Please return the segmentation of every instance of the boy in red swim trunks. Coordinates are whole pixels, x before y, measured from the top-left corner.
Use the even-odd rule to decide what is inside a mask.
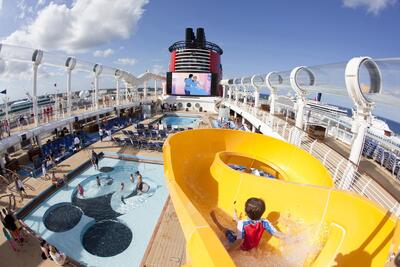
[[[238,220],[237,215],[235,210],[234,219],[237,223],[237,227],[238,235],[236,236],[231,230],[227,230],[225,234],[231,244],[237,240],[235,239],[244,239],[241,245],[241,249],[247,251],[258,246],[264,232],[265,231],[276,237],[281,239],[285,237],[285,235],[274,228],[270,222],[266,219],[260,218],[265,211],[265,204],[263,200],[258,198],[249,198],[245,204],[245,212],[249,219],[243,220]]]

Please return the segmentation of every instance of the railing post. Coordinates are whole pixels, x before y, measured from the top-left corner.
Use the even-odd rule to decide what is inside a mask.
[[[344,159],[345,158],[341,159],[337,166],[335,170],[334,176],[333,178],[336,183],[337,174],[341,164],[344,163],[342,162],[346,160]],[[341,184],[338,185],[338,189],[339,187],[341,190],[343,181],[342,179]]]
[[[311,143],[310,148],[308,152],[312,155],[314,145],[316,144],[317,140],[316,139]]]

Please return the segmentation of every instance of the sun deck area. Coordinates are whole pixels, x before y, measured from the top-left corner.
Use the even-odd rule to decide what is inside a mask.
[[[79,169],[90,160],[90,154],[92,149],[98,153],[102,152],[111,158],[160,164],[162,153],[158,150],[143,149],[130,143],[130,133],[138,134],[137,124],[146,125],[146,130],[152,124],[158,123],[163,117],[162,113],[147,119],[121,129],[112,134],[113,141],[97,141],[70,156],[53,167],[47,173],[55,173],[58,178]],[[140,266],[154,267],[159,266],[180,266],[185,263],[186,254],[185,249],[185,239],[175,211],[171,201],[168,196],[163,208],[141,261]],[[12,252],[3,236],[0,237],[0,258],[9,266],[58,266],[48,260],[43,261],[40,257],[40,248],[38,238],[35,233],[28,233],[28,242],[16,253]],[[8,195],[12,193],[16,196],[15,211],[30,205],[32,199],[45,198],[49,195],[41,195],[52,186],[52,182],[41,176],[35,178],[29,177],[23,180],[28,196],[20,203],[13,183],[6,187],[2,183],[0,188],[1,192],[0,206],[5,207],[9,205]],[[394,195],[398,194],[398,184],[393,184],[390,190],[390,184],[385,185],[385,181],[389,180],[385,175],[385,170],[382,170],[371,161],[363,158],[360,165],[367,170],[369,174],[383,180],[379,182],[383,187],[387,186],[390,193]],[[212,128],[218,115],[211,113],[191,113],[180,111],[172,114],[188,116],[197,116],[201,119],[196,128]],[[337,140],[328,139],[324,141],[344,157],[348,156],[349,148]],[[67,266],[81,266],[78,262],[71,259]],[[120,139],[123,143],[115,142]]]
[[[169,198],[168,198],[163,207],[150,241],[141,262],[141,266],[181,266],[185,261],[185,239],[173,206]],[[56,177],[62,177],[64,175],[83,168],[82,165],[88,165],[92,149],[97,153],[101,152],[108,155],[109,158],[117,158],[122,159],[120,155],[126,155],[126,160],[133,161],[161,164],[162,153],[158,151],[139,149],[130,145],[121,145],[113,141],[97,141],[70,156],[53,167],[46,173],[55,173]],[[39,239],[35,232],[28,232],[26,238],[29,241],[20,247],[18,252],[12,252],[2,234],[0,238],[0,255],[2,262],[9,266],[58,266],[49,260],[41,260],[40,253]],[[28,196],[20,202],[20,198],[17,194],[14,183],[7,186],[1,183],[1,194],[0,207],[9,207],[9,199],[6,195],[13,194],[16,198],[14,211],[18,211],[30,205],[33,200],[37,201],[50,195],[42,195],[53,186],[51,181],[42,176],[34,178],[29,176],[23,180]],[[197,127],[211,127],[211,118],[215,115],[200,113],[196,114],[192,113],[202,119]],[[140,122],[139,124],[150,124],[160,119],[163,115],[158,115]],[[112,136],[114,140],[119,138],[122,139],[127,138],[122,131],[117,131]],[[66,266],[81,266],[78,262],[70,258]],[[135,126],[131,125],[123,129],[125,131],[135,131]],[[31,211],[24,211],[25,215]],[[179,115],[180,111],[174,114]],[[30,209],[34,209],[36,205]]]

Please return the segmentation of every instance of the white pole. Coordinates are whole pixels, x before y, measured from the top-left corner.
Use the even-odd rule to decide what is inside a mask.
[[[297,101],[297,105],[296,122],[296,127],[303,129],[303,124],[304,111],[305,103],[304,99],[301,98],[303,97],[298,97]]]
[[[257,108],[259,105],[259,91],[258,87],[257,87],[254,92],[254,106]]]
[[[365,136],[368,128],[368,124],[366,120],[359,115],[357,115],[357,117],[353,123],[355,124],[352,130],[354,134],[354,136],[353,140],[349,157],[349,160],[358,166],[360,160],[364,142]]]
[[[127,104],[128,102],[128,85],[126,81],[125,82],[125,100]]]
[[[99,106],[98,105],[98,89],[99,79],[99,75],[95,74],[94,84],[95,90],[94,100],[95,102],[94,104],[95,110],[98,110]]]
[[[72,73],[71,69],[67,69],[67,108],[68,116],[71,116],[72,110],[71,87],[71,79]]]
[[[37,126],[39,125],[38,109],[37,100],[37,76],[38,66],[40,66],[36,63],[33,63],[33,78],[32,97],[33,108],[34,120],[34,125]]]
[[[269,97],[270,97],[270,114],[275,115],[275,109],[276,95],[274,91],[271,91],[271,93]]]
[[[144,87],[143,91],[144,95],[144,101],[147,97],[147,81],[144,82]]]
[[[157,80],[154,80],[154,84],[155,98],[157,101]]]
[[[167,95],[166,88],[166,82],[162,82],[162,89],[163,93],[162,91],[163,96]]]
[[[120,79],[118,77],[116,80],[116,105],[119,106],[120,104],[120,87],[119,83]]]
[[[5,107],[5,118],[8,123],[10,123],[9,119],[9,115],[8,106],[9,99],[6,95],[3,99]]]

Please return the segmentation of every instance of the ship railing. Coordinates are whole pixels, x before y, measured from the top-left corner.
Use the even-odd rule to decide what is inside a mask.
[[[385,189],[375,180],[366,173],[361,173],[356,165],[350,161],[345,157],[327,145],[317,140],[310,137],[306,132],[301,129],[296,127],[292,123],[261,109],[250,106],[241,102],[235,101],[224,100],[232,109],[232,105],[238,107],[243,111],[256,117],[263,123],[267,124],[272,130],[280,135],[286,141],[303,149],[322,162],[330,173],[333,179],[336,188],[339,189],[353,192],[366,197],[386,209],[400,217],[400,205],[398,199]],[[247,116],[242,111],[242,116]]]
[[[41,124],[50,123],[71,116],[75,116],[85,112],[95,111],[96,110],[91,99],[87,101],[82,101],[73,103],[71,110],[71,114],[68,113],[66,101],[59,101],[54,103],[54,104],[38,107],[38,115],[39,125]],[[30,109],[23,111],[9,114],[8,118],[10,127],[10,135],[15,135],[35,127],[34,122],[33,111],[31,107]],[[105,100],[99,97],[99,109],[105,108],[116,107],[116,100],[111,98],[106,98]],[[135,102],[139,102],[143,100],[138,96],[133,96],[131,95],[127,97],[127,99],[125,95],[120,98],[120,105],[122,105]],[[45,113],[43,108],[52,106],[52,113]],[[8,136],[4,127],[3,128],[3,138],[6,138]],[[3,116],[0,120],[2,121],[6,118]]]

